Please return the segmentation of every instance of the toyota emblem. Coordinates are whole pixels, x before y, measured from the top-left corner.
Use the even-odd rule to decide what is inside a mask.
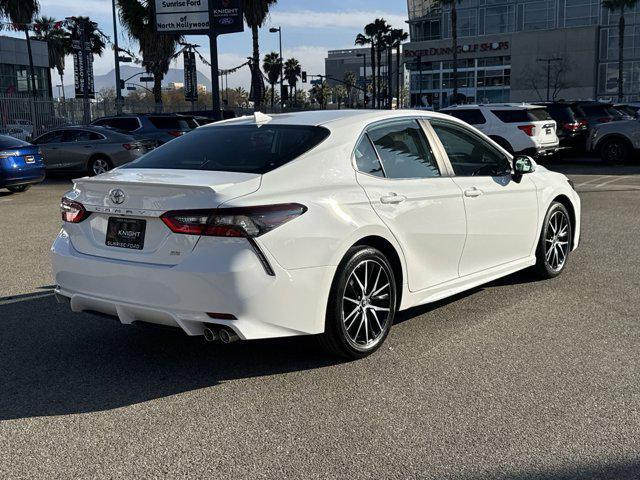
[[[120,189],[114,189],[109,192],[109,198],[112,203],[118,205],[123,204],[126,198],[126,195],[124,191]]]

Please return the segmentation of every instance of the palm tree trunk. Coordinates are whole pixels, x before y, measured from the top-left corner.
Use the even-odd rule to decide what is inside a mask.
[[[388,109],[392,109],[392,100],[393,96],[392,81],[392,46],[388,44],[387,49],[387,98],[388,106],[387,104]]]
[[[28,26],[24,29],[27,45],[28,55],[29,67],[31,79],[31,88],[33,97],[35,98],[37,94],[35,78],[35,74],[33,60],[31,43],[30,39]]]
[[[458,88],[458,69],[457,62],[458,58],[457,49],[458,44],[457,23],[457,9],[455,1],[451,5],[451,14],[452,36],[453,65],[453,96],[455,101],[457,102]]]
[[[253,25],[252,28],[253,55],[253,63],[256,67],[255,68],[255,75],[260,75],[260,70],[259,65],[260,65],[259,42],[259,33],[257,25]],[[259,95],[255,100],[254,104],[257,111],[261,105],[261,99]],[[256,85],[259,83],[255,81]]]
[[[624,81],[623,77],[624,69],[624,41],[625,27],[624,6],[621,6],[620,10],[619,29],[619,42],[618,49],[619,47],[618,80],[618,101],[621,102],[623,101],[624,93]]]
[[[371,104],[372,108],[376,109],[376,77],[375,73],[376,61],[376,53],[375,55],[376,50],[374,41],[372,38],[371,51],[371,66],[372,70],[371,74],[372,80],[372,93]]]
[[[382,51],[381,46],[379,43],[376,50],[377,62],[376,69],[377,67],[377,87],[378,91],[376,93],[377,104],[378,108],[381,108],[380,96],[381,90],[381,67]]]
[[[276,84],[271,84],[271,109],[273,112],[274,107],[275,85]]]
[[[402,77],[400,69],[401,63],[400,59],[401,51],[401,45],[400,40],[397,45],[396,60],[396,73],[397,79],[396,92],[397,102],[398,108],[401,108],[401,102],[400,95],[401,89],[400,85],[401,83]]]
[[[63,73],[61,72],[58,74],[60,75],[61,83],[61,90],[62,98],[63,102],[66,102],[65,92],[64,87],[65,89],[64,82]]]

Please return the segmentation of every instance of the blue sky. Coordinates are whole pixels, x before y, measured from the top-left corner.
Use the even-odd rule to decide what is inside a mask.
[[[324,72],[324,58],[327,50],[352,47],[355,34],[361,31],[364,24],[378,17],[385,17],[392,25],[406,29],[407,7],[406,0],[279,0],[272,10],[270,18],[261,32],[261,54],[278,49],[278,34],[269,34],[268,27],[282,25],[284,58],[295,56],[309,74]],[[40,0],[42,14],[59,18],[74,15],[86,15],[91,17],[108,36],[112,37],[111,0]],[[245,29],[244,33],[230,34],[219,38],[219,50],[220,68],[230,68],[242,63],[251,52],[251,32]],[[102,58],[94,58],[94,70],[96,74],[103,74],[113,68],[113,55],[107,51]],[[229,85],[233,87],[239,85],[248,86],[248,69],[244,69],[229,77]],[[202,45],[201,51],[205,57],[209,57],[208,38],[203,36],[188,36],[188,41]],[[120,30],[118,35],[121,46],[137,51],[137,47],[127,37],[125,32]],[[199,70],[204,73],[208,72],[206,65],[198,65]],[[181,69],[181,59],[173,65]],[[67,69],[73,68],[70,57]]]

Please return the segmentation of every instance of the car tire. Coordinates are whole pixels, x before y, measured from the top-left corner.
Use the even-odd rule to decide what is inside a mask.
[[[600,149],[600,155],[603,162],[610,164],[624,163],[628,160],[631,150],[630,146],[625,140],[618,138],[612,138],[614,139],[605,140]]]
[[[102,156],[98,156],[90,159],[88,163],[88,170],[89,176],[93,176],[101,174],[106,172],[112,169],[112,164],[110,160],[106,157]]]
[[[30,185],[18,185],[16,186],[11,186],[7,187],[8,190],[13,193],[21,193],[26,191],[32,186]]]
[[[377,350],[385,340],[392,326],[396,310],[397,288],[392,267],[384,255],[377,249],[365,246],[352,247],[339,266],[331,288],[326,315],[325,332],[319,338],[321,344],[330,354],[349,359],[364,358]]]
[[[543,279],[548,279],[556,277],[561,274],[566,267],[571,250],[573,235],[571,219],[569,213],[564,205],[558,202],[553,202],[546,213],[536,253],[536,263],[534,269],[537,275]]]

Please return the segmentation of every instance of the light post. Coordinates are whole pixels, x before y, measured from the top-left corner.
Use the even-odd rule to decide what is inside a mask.
[[[547,64],[547,102],[550,101],[550,67],[552,62],[560,61],[563,59],[561,58],[540,58],[536,60],[538,61],[536,62],[546,62]]]
[[[120,69],[118,40],[117,27],[116,6],[115,4],[116,0],[112,0],[112,13],[113,19],[114,41],[115,72],[116,88],[116,113],[121,116],[122,112],[122,106],[123,100],[121,90],[121,78]]]
[[[363,58],[364,76],[364,107],[366,110],[367,106],[367,69],[366,54],[364,53],[360,53],[356,54],[357,57],[361,57]]]
[[[280,87],[281,111],[285,110],[284,109],[284,100],[283,89],[284,91],[283,65],[284,61],[282,53],[282,27],[273,27],[269,29],[269,33],[278,33],[279,39],[279,45],[280,67]]]

